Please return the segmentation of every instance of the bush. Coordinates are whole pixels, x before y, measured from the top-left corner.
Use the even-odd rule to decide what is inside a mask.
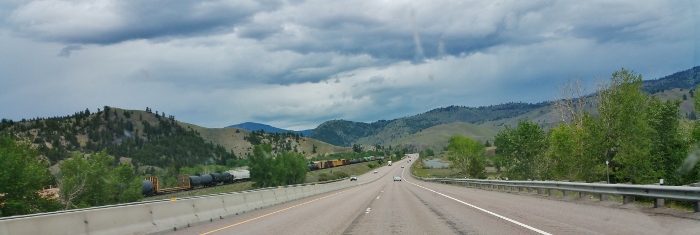
[[[367,164],[367,166],[371,169],[373,169],[377,166],[375,164],[371,163]]]
[[[318,181],[320,182],[324,181],[328,181],[329,179],[329,178],[328,174],[324,173],[320,173],[318,176]]]
[[[337,171],[333,173],[335,179],[346,178],[350,176],[345,172],[339,171]]]

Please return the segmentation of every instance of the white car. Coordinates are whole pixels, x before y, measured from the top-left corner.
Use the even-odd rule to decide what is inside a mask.
[[[392,179],[395,181],[401,181],[401,177],[400,176],[396,176]]]
[[[401,166],[401,168],[404,168],[404,166]]]
[[[378,173],[378,171],[376,170],[374,170],[374,173]]]

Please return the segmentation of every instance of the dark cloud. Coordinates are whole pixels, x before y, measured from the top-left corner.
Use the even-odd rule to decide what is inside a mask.
[[[72,51],[81,50],[83,49],[83,47],[79,45],[71,45],[64,47],[58,54],[58,56],[63,57],[68,57],[71,55]]]
[[[246,21],[256,13],[277,9],[283,4],[279,1],[265,1],[243,0],[238,1],[216,0],[201,1],[187,0],[174,1],[164,0],[141,1],[135,0],[108,2],[83,2],[73,4],[55,1],[31,2],[16,9],[10,14],[11,27],[20,34],[46,41],[53,41],[72,44],[112,44],[131,40],[204,35],[228,32],[232,30],[235,25]],[[91,8],[95,11],[83,11]],[[34,16],[45,15],[41,17]]]

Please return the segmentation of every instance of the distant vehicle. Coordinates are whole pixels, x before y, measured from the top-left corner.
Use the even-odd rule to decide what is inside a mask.
[[[357,176],[353,175],[350,177],[350,181],[357,181]]]
[[[401,168],[404,168],[404,166],[401,166]]]
[[[378,171],[376,170],[374,170],[374,173],[378,173]]]
[[[392,179],[395,181],[401,181],[401,177],[400,176],[396,176]]]
[[[392,161],[388,161],[388,166],[392,166]]]

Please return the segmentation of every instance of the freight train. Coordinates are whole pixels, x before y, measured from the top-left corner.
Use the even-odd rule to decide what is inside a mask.
[[[160,188],[159,185],[158,178],[152,176],[147,178],[143,181],[142,192],[144,196],[149,196],[174,192],[178,191],[189,190],[200,187],[212,187],[221,184],[228,184],[250,180],[250,172],[247,170],[232,170],[221,173],[204,174],[202,175],[198,174],[193,176],[183,175],[178,176],[178,186],[170,188]]]
[[[384,159],[384,157],[380,157],[370,156],[368,157],[363,157],[352,159],[342,159],[330,160],[318,161],[310,162],[308,165],[309,171],[313,171],[316,170],[329,168],[341,166],[353,164],[364,162],[380,160]]]

